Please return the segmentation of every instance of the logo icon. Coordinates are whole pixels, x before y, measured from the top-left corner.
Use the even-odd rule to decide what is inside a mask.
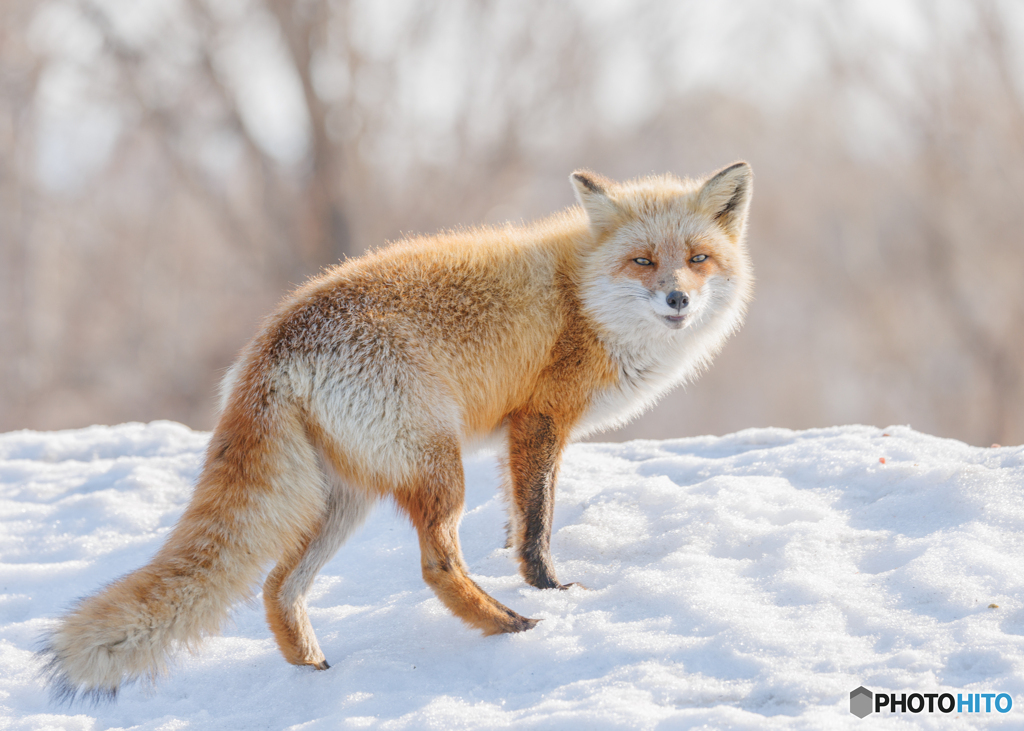
[[[873,696],[872,692],[863,686],[861,686],[850,692],[850,712],[859,718],[863,719],[873,711]]]

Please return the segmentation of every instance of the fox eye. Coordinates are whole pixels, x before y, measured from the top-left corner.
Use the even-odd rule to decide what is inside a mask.
[[[691,262],[695,263],[699,263],[705,261],[709,257],[705,254],[700,254],[691,258]]]
[[[640,257],[641,258],[636,258],[631,261],[641,266],[650,266],[654,263],[652,261],[646,258]]]

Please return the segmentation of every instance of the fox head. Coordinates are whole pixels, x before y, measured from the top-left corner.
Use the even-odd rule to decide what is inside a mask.
[[[728,332],[738,326],[752,291],[752,276],[745,241],[747,215],[752,192],[752,171],[746,162],[737,162],[700,181],[664,176],[649,177],[619,184],[587,171],[575,171],[570,178],[586,217],[592,241],[582,263],[581,290],[584,308],[602,328],[618,335],[684,332],[718,321]]]

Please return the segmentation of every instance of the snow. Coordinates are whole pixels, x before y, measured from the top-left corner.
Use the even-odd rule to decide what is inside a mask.
[[[552,546],[560,578],[590,587],[541,592],[525,585],[503,540],[504,508],[498,494],[494,456],[485,453],[467,458],[467,509],[461,533],[466,558],[482,588],[520,613],[545,620],[524,634],[485,638],[453,619],[421,581],[415,533],[391,507],[382,506],[321,574],[310,596],[310,616],[332,668],[325,673],[287,665],[278,653],[257,600],[237,606],[232,624],[193,655],[182,654],[171,673],[154,687],[129,686],[114,705],[60,707],[49,700],[33,650],[43,629],[75,600],[143,564],[157,549],[187,502],[209,435],[167,421],[48,433],[14,432],[0,437],[0,729],[619,729],[735,728],[739,729],[946,728],[956,714],[959,728],[1021,728],[1024,711],[1024,447],[979,448],[901,428],[850,426],[798,432],[775,428],[748,430],[728,436],[572,446],[562,467]],[[1007,714],[887,713],[861,720],[849,713],[849,692],[861,684],[876,692],[1009,693],[1015,704]]]

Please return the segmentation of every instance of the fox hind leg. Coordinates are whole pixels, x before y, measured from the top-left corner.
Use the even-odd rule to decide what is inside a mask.
[[[443,440],[430,449],[419,482],[407,489],[394,491],[396,502],[409,516],[419,535],[423,577],[445,606],[463,621],[489,635],[524,631],[535,626],[539,620],[523,617],[491,597],[469,578],[459,543],[458,528],[464,505],[464,479],[459,449],[455,440]]]
[[[335,477],[332,485],[323,519],[316,531],[298,546],[286,553],[268,576],[264,586],[264,602],[268,621],[284,657],[292,664],[309,665],[322,670],[328,669],[329,665],[318,643],[308,617],[305,597],[317,574],[348,538],[365,520],[373,506],[373,499],[367,494]]]

